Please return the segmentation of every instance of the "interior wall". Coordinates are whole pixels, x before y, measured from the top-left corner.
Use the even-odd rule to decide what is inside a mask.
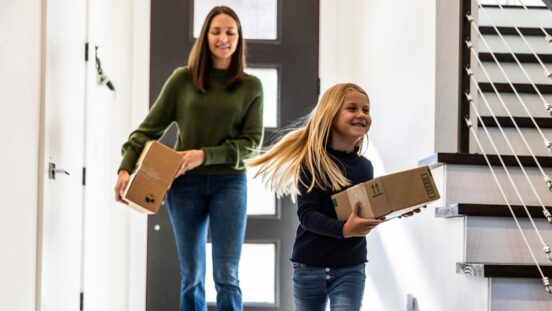
[[[130,104],[131,110],[129,114],[129,123],[123,125],[123,129],[126,135],[130,134],[130,130],[136,128],[143,119],[149,109],[150,43],[150,16],[151,9],[149,0],[135,0],[133,9],[132,30],[132,47],[131,74],[132,80],[131,85]],[[128,245],[128,310],[146,310],[146,282],[147,260],[147,216],[132,211],[129,216],[128,230],[129,234]],[[119,163],[120,158],[117,158],[117,166]]]
[[[41,80],[42,64],[42,46],[43,0],[18,1],[14,0],[2,0],[0,4],[0,69],[0,93],[2,97],[0,108],[0,139],[3,143],[0,165],[0,246],[2,252],[0,259],[0,310],[35,310],[37,212],[39,136],[40,102],[42,98]]]
[[[384,174],[402,170],[417,166],[418,161],[430,155],[437,149],[435,127],[436,120],[435,93],[435,33],[436,1],[424,1],[419,3],[403,0],[380,1],[372,0],[355,0],[341,1],[321,1],[320,48],[320,75],[322,92],[336,83],[347,82],[354,82],[366,89],[370,98],[373,123],[369,133],[369,149],[367,155],[374,163],[376,174]]]
[[[436,40],[435,45],[435,112],[434,127],[439,130],[435,132],[435,151],[444,152],[457,152],[458,148],[458,124],[459,78],[458,70],[460,59],[460,47],[458,37],[460,33],[460,0],[450,0],[446,1],[435,1],[436,8],[435,25]]]
[[[393,0],[385,1],[370,0],[358,2],[356,6],[357,33],[352,41],[358,42],[356,62],[356,77],[360,83],[366,87],[371,100],[373,124],[370,132],[370,141],[379,156],[385,173],[416,167],[419,160],[434,153],[435,91],[435,1],[426,0],[422,1]]]
[[[93,61],[89,65],[88,85],[87,162],[88,179],[86,188],[85,265],[85,308],[92,310],[145,310],[147,217],[115,201],[113,190],[121,157],[121,147],[130,133],[142,120],[148,110],[149,68],[149,40],[150,0],[124,0],[115,2],[109,1],[95,1],[90,4],[90,18],[89,41],[92,47],[98,44],[103,70],[115,87],[116,93],[111,92],[105,85],[97,85]]]

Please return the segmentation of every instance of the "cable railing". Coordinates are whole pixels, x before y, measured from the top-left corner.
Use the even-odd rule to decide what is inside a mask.
[[[552,112],[550,109],[551,106],[546,100],[540,91],[536,86],[533,80],[527,72],[510,46],[504,38],[493,19],[486,11],[479,2],[480,13],[481,11],[489,20],[497,34],[521,69],[526,78],[527,78],[536,92],[543,102],[548,112],[552,117]],[[548,70],[547,66],[543,62],[532,46],[527,40],[518,27],[514,25],[511,18],[506,18],[513,26],[519,36],[523,41],[526,47],[530,50],[532,54],[544,70],[544,74],[547,78],[552,79],[552,72]],[[508,17],[509,16],[506,12],[504,8],[499,1],[495,1],[503,14]],[[550,36],[539,22],[539,27],[545,36],[545,39]],[[477,30],[482,40],[484,40],[484,37],[480,33],[478,28]],[[530,12],[524,4],[522,5],[526,10]],[[535,21],[539,20],[533,16],[532,17]],[[487,43],[485,39],[485,45],[489,48]],[[523,4],[522,0],[518,0]]]
[[[535,17],[531,10],[529,10],[524,0],[517,0],[521,5],[524,9],[527,14],[530,15],[533,20],[537,22],[538,26],[545,36],[545,40],[550,44],[552,44],[552,37],[542,25],[539,21],[539,19]],[[504,7],[500,6],[502,10],[504,9],[502,8]],[[549,76],[548,76],[549,78],[551,77]],[[542,66],[542,61],[541,64]]]
[[[532,259],[535,264],[542,279],[545,289],[548,293],[552,295],[552,289],[550,279],[544,275],[540,266],[529,243],[525,234],[506,195],[496,174],[488,158],[487,154],[484,150],[482,145],[477,136],[477,134],[474,130],[471,122],[469,119],[465,119],[466,123],[477,143],[482,153],[501,194],[511,213],[517,227],[530,254]],[[499,157],[503,166],[505,167],[504,163],[501,157]],[[516,186],[512,181],[512,185]]]
[[[477,65],[478,71],[482,72],[512,123],[515,129],[536,165],[544,180],[544,185],[552,192],[552,181],[542,167],[531,146],[516,121],[507,104],[488,71],[485,64],[480,58],[471,38],[471,32],[477,37],[478,42],[482,43],[491,55],[492,59],[514,94],[517,100],[517,104],[520,104],[543,141],[545,149],[552,153],[552,142],[548,139],[530,111],[528,105],[520,94],[512,78],[506,71],[484,36],[470,11],[471,5],[469,1],[464,1],[464,27],[467,32],[462,38],[464,47],[462,57],[463,68],[463,90],[461,90],[465,107],[460,109],[461,117],[466,124],[469,132],[473,137],[489,168],[502,197],[507,205],[525,245],[531,257],[541,276],[546,291],[552,295],[552,287],[549,278],[545,276],[520,224],[500,181],[497,176],[477,132],[469,118],[470,114],[474,114],[498,159],[517,198],[524,210],[547,259],[552,262],[552,251],[550,247],[544,240],[542,235],[525,203],[525,199],[519,190],[496,145],[495,140],[489,131],[477,107],[476,98],[481,98],[501,134],[503,139],[516,161],[532,192],[542,209],[543,214],[549,223],[552,223],[552,215],[548,210],[520,159],[508,136],[499,122],[495,113],[470,66],[471,60]],[[500,31],[494,20],[487,12],[485,7],[490,1],[475,0],[479,12],[484,15],[498,36],[532,88],[542,102],[548,114],[552,117],[552,105],[548,102],[535,82]],[[494,0],[500,13],[506,15],[508,23],[508,27],[512,27],[544,71],[545,76],[552,81],[552,74],[521,31],[512,21],[500,1]],[[545,28],[539,22],[538,26],[543,34],[546,41],[552,43],[552,38]],[[531,12],[523,0],[517,0],[525,12]],[[536,20],[531,13],[526,13]],[[465,153],[465,143],[462,148]],[[476,93],[480,96],[471,96]],[[465,114],[466,110],[472,112]]]
[[[526,139],[524,134],[519,128],[513,116],[507,106],[500,93],[493,82],[484,65],[481,61],[471,42],[466,42],[467,47],[469,48],[470,52],[477,61],[479,65],[500,101],[514,125],[516,129],[537,165],[542,174],[546,184],[552,192],[552,181],[544,171],[534,153],[532,148]],[[466,17],[474,27],[480,39],[489,50],[494,61],[498,66],[498,67],[512,89],[514,93],[536,128],[544,142],[545,147],[550,151],[552,148],[552,142],[546,138],[544,134],[529,110],[525,102],[519,93],[506,72],[501,64],[496,57],[495,54],[480,31],[472,16],[468,15]],[[527,75],[527,77],[535,89],[538,89],[533,82],[531,78]],[[522,69],[523,67],[520,62],[518,64]],[[477,84],[479,81],[473,81]],[[504,44],[508,44],[505,40]],[[523,71],[527,74],[525,70]]]

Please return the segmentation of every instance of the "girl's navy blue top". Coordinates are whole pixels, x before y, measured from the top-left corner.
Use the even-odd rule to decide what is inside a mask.
[[[308,192],[305,186],[299,183],[299,195],[297,199],[299,223],[291,259],[292,261],[315,267],[346,267],[361,264],[367,262],[367,250],[365,237],[359,237],[343,238],[342,229],[345,222],[338,220],[331,198],[336,191],[329,189],[325,191],[317,187]],[[351,186],[363,182],[373,179],[373,166],[369,160],[357,154],[357,150],[350,153],[334,150],[328,147],[327,150],[341,169],[345,177],[351,182]],[[303,173],[302,179],[308,185],[312,178],[310,174]]]

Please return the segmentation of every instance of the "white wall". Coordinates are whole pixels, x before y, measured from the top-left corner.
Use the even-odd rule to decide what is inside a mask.
[[[0,67],[0,92],[2,99],[0,106],[0,140],[3,144],[0,165],[0,310],[33,310],[35,305],[37,213],[39,134],[40,102],[42,98],[41,80],[42,64],[42,0],[19,1],[15,0],[1,0],[0,5]]]
[[[376,166],[376,173],[389,173],[417,166],[419,160],[432,154],[435,149],[434,137],[435,107],[435,1],[414,2],[403,0],[382,1],[368,0],[326,1],[321,1],[320,40],[320,72],[322,92],[333,84],[343,82],[354,82],[365,88],[370,97],[372,112],[373,124],[369,134],[370,142],[369,156]]]
[[[459,11],[460,4],[459,0],[450,0],[446,1],[435,1],[436,9],[436,15],[434,19],[436,21],[435,30],[436,34],[435,51],[435,120],[434,118],[435,129],[439,129],[435,132],[435,150],[441,152],[456,152],[458,143],[458,124],[459,78],[458,70],[460,49],[458,37],[459,33],[460,14]]]
[[[143,118],[148,110],[149,96],[149,40],[150,0],[136,0],[112,1],[106,0],[90,2],[90,33],[91,54],[95,45],[100,46],[99,53],[104,71],[115,85],[116,93],[112,93],[105,85],[98,85],[92,57],[89,69],[88,82],[88,111],[86,164],[88,180],[86,188],[85,253],[84,294],[86,310],[145,310],[146,274],[146,216],[115,202],[113,189],[121,156],[121,147],[131,131]]]
[[[140,0],[134,3],[134,10],[132,40],[132,48],[133,54],[131,67],[132,85],[131,100],[130,98],[131,109],[129,123],[123,125],[128,136],[130,129],[136,128],[138,124],[142,121],[149,108],[150,52],[150,36],[145,34],[150,34],[150,1]],[[129,255],[128,276],[128,310],[146,310],[146,279],[147,257],[147,217],[133,212],[129,216],[129,220],[128,257]]]

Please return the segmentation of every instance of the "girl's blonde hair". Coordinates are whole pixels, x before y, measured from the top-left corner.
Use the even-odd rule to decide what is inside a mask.
[[[247,166],[252,167],[261,166],[255,177],[260,176],[265,184],[280,197],[284,195],[291,195],[294,199],[298,193],[299,183],[303,184],[309,192],[315,187],[325,190],[329,187],[336,191],[350,185],[350,181],[346,179],[340,169],[326,149],[330,136],[333,119],[339,111],[347,93],[351,91],[356,91],[368,96],[362,88],[352,83],[336,84],[327,90],[311,113],[301,120],[298,127],[291,127],[285,135],[265,153],[246,162]],[[307,181],[301,179],[301,173],[306,173],[306,176],[313,176]],[[362,147],[363,138],[358,141],[357,146]],[[358,148],[359,152],[362,148]]]

